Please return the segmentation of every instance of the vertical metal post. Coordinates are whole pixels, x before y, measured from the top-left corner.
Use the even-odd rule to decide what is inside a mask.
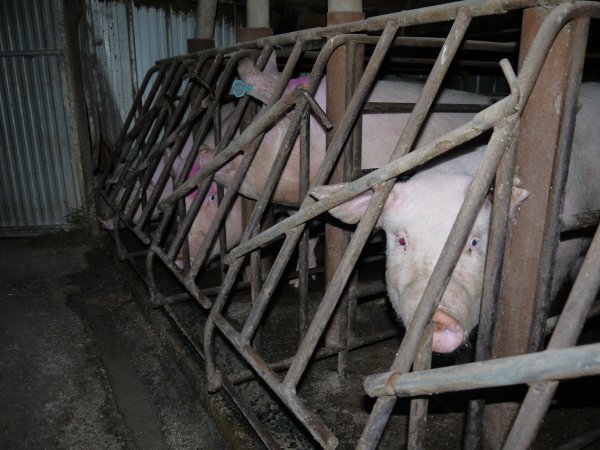
[[[327,66],[327,76],[329,80],[336,80],[336,83],[327,83],[326,102],[326,112],[335,127],[326,135],[326,142],[328,148],[336,130],[336,126],[341,120],[347,105],[346,90],[348,73],[347,69],[349,58],[347,46],[342,46],[334,51]],[[325,288],[329,285],[336,271],[349,239],[347,233],[328,223],[325,226],[325,250],[324,254]],[[327,25],[335,25],[365,19],[362,10],[362,2],[358,1],[352,4],[337,0],[329,0],[328,5]],[[329,326],[327,345],[343,348],[346,344],[347,338],[347,325],[348,303],[345,293],[338,306],[336,314]],[[331,184],[350,180],[344,179],[344,158],[340,157],[329,180]],[[345,369],[345,353],[341,353],[338,360],[338,372],[343,376]],[[357,59],[357,63],[362,67],[362,60]],[[344,10],[340,8],[355,8],[352,10]],[[351,73],[361,72],[352,69]],[[352,151],[347,147],[345,151]]]
[[[217,0],[198,0],[197,6],[195,37],[187,40],[187,49],[188,53],[192,53],[197,52],[215,47],[214,36],[215,23],[217,4]]]
[[[517,148],[515,174],[532,195],[521,209],[519,220],[509,223],[497,317],[493,339],[492,356],[497,358],[527,352],[533,339],[539,344],[538,324],[546,321],[548,299],[543,299],[544,304],[537,302],[539,281],[547,277],[547,267],[542,258],[547,237],[553,228],[551,223],[558,219],[546,213],[552,190],[565,187],[552,185],[552,177],[559,136],[560,125],[565,109],[563,94],[568,84],[568,68],[574,64],[572,50],[577,34],[574,23],[570,23],[562,29],[550,50],[522,116],[522,126]],[[501,403],[486,407],[484,424],[486,444],[491,449],[499,448],[517,411],[517,403]],[[543,21],[549,14],[549,10],[543,6],[524,10],[520,56],[520,61],[523,61]]]

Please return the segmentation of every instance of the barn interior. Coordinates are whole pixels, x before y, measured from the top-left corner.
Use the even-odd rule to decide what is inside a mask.
[[[582,211],[576,218],[561,213],[580,84],[599,80],[598,2],[470,1],[447,4],[436,1],[239,1],[87,0],[53,2],[10,0],[0,5],[4,35],[0,47],[3,151],[0,229],[2,296],[2,404],[0,442],[3,448],[398,448],[473,449],[477,448],[590,449],[600,446],[598,376],[598,244],[593,244],[583,263],[585,276],[565,282],[556,302],[549,304],[551,275],[559,241],[594,238],[599,211]],[[216,154],[251,154],[252,142],[284,113],[298,114],[287,128],[303,135],[301,108],[320,114],[312,99],[322,73],[339,80],[323,113],[334,122],[325,146],[346,156],[332,159],[332,174],[319,184],[354,182],[382,188],[386,180],[407,179],[419,168],[387,165],[390,175],[360,165],[361,122],[367,115],[426,108],[420,99],[400,105],[366,99],[374,81],[426,82],[486,96],[492,103],[513,100],[511,113],[481,115],[471,135],[499,153],[516,154],[516,167],[488,168],[495,185],[481,183],[480,195],[506,205],[514,173],[532,193],[515,221],[495,212],[499,226],[489,244],[483,293],[494,301],[481,308],[480,324],[459,349],[447,354],[432,352],[428,325],[433,310],[419,315],[409,331],[391,306],[386,287],[386,238],[381,231],[353,226],[308,210],[317,203],[301,173],[295,208],[272,201],[273,193],[241,203],[242,225],[252,224],[238,245],[225,234],[240,186],[216,183],[217,214],[204,242],[193,244],[191,232],[219,166],[188,183],[187,175],[207,134],[214,135]],[[260,68],[274,51],[279,71],[289,78],[275,86],[270,117],[252,92],[231,92],[241,58],[250,56]],[[484,382],[474,364],[521,354],[541,357],[490,368]],[[521,127],[516,146],[493,144],[492,129]],[[436,112],[498,112],[490,104],[436,105]],[[393,382],[422,371],[412,391],[396,392]],[[533,63],[525,57],[526,50],[547,43],[554,48]],[[308,77],[303,89],[283,91],[290,78]],[[309,262],[309,237],[317,237],[314,268]],[[210,246],[215,240],[230,247],[210,258]],[[342,40],[343,56],[322,56]],[[443,148],[451,140],[439,138],[429,151]],[[421,384],[440,373],[434,389]],[[280,176],[267,173],[262,183],[277,182]],[[233,127],[221,115],[232,107]]]

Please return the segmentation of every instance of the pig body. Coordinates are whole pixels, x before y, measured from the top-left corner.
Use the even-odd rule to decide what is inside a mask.
[[[201,207],[193,222],[188,234],[188,242],[190,253],[190,260],[193,261],[194,257],[205,238],[209,228],[216,216],[219,206],[217,192],[217,184],[213,181],[210,185]],[[242,213],[241,198],[238,196],[231,208],[225,222],[227,250],[241,241],[242,231]],[[198,171],[200,166],[212,155],[204,155],[202,151],[189,174],[191,176]],[[217,238],[210,251],[208,258],[210,260],[218,256],[220,252],[220,240]],[[188,211],[195,196],[195,191],[193,191],[185,197],[186,208]],[[183,267],[182,254],[180,253],[177,258],[176,263],[179,267]]]
[[[409,113],[364,113],[363,117],[362,146],[362,169],[378,168],[388,162],[401,133],[407,122]],[[242,194],[251,198],[258,198],[263,189],[265,181],[270,173],[278,150],[290,122],[288,117],[284,115],[266,134],[258,151],[240,188]],[[243,81],[254,88],[248,93],[266,104],[280,76],[273,57],[262,73],[248,60],[241,61],[238,71]],[[294,206],[298,203],[299,143],[297,139],[271,200],[275,203]],[[384,80],[376,83],[368,99],[371,102],[385,102],[412,103],[416,102],[422,89],[421,85],[404,81],[388,81]],[[468,121],[473,117],[473,113],[433,113],[422,130],[416,144],[418,146],[429,142]],[[310,179],[313,180],[325,156],[325,131],[321,124],[311,115],[310,150]],[[474,104],[485,105],[491,103],[487,97],[460,91],[443,90],[438,101],[442,103]],[[216,174],[216,179],[225,184],[229,183],[238,167],[241,157],[237,157]],[[326,76],[317,88],[315,99],[322,107],[326,108]],[[298,84],[307,83],[307,78],[291,80],[287,90],[291,90]]]
[[[218,207],[217,190],[217,184],[212,182],[208,190],[201,207],[191,226],[188,236],[190,252],[192,260],[204,238],[209,227],[216,215]],[[226,221],[226,240],[229,248],[239,243],[242,233],[241,202],[238,198],[234,204]],[[191,135],[174,162],[164,188],[159,197],[159,202],[173,193],[173,182],[182,170],[184,161],[191,151],[193,143]],[[161,158],[146,190],[147,199],[151,196],[156,189],[156,181],[165,168],[164,162],[168,156],[168,150]],[[212,153],[201,151],[187,176],[191,177],[204,164],[212,157]],[[105,229],[110,230],[114,229],[114,218],[110,214],[98,219]],[[209,260],[219,255],[219,240],[213,245],[209,254]],[[185,197],[186,208],[189,209],[197,191],[193,191]],[[124,164],[120,164],[114,171],[111,182],[115,183],[120,174]],[[132,220],[134,224],[138,223],[141,217],[142,211],[141,207],[136,210]],[[214,145],[213,134],[209,133],[204,142],[209,145]],[[117,195],[116,202],[120,201],[126,190],[122,189]],[[181,253],[177,258],[176,262],[181,268],[182,264]],[[135,181],[134,192],[139,192],[139,181]],[[129,201],[130,205],[134,199],[133,195]]]
[[[485,148],[480,147],[447,161],[432,165],[418,172],[409,181],[396,183],[385,205],[378,222],[387,235],[386,282],[391,303],[402,321],[407,324],[411,321],[464,199],[466,190],[483,155]],[[439,352],[451,352],[461,345],[478,320],[491,210],[491,203],[487,199],[480,210],[470,235],[433,318],[434,325],[433,350]],[[600,131],[594,123],[600,112],[600,84],[590,83],[582,85],[581,98],[582,106],[577,116],[570,169],[566,187],[564,214],[569,215],[600,207],[600,182],[598,150]],[[559,244],[551,295],[556,294],[563,280],[585,247],[584,239],[572,239]],[[359,221],[371,196],[369,191],[330,211],[333,215],[349,223]],[[528,194],[523,189],[513,188],[512,212]],[[324,186],[315,190],[315,196],[321,198],[336,190],[336,186]]]

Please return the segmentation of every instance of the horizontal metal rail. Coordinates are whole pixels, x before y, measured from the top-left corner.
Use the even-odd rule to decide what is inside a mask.
[[[454,366],[402,374],[397,371],[367,376],[364,383],[365,391],[370,397],[389,396],[407,397],[475,389],[533,383],[590,376],[600,374],[600,344],[590,344],[572,348],[547,350],[540,352]]]

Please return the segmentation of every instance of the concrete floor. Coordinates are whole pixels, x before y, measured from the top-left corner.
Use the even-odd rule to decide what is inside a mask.
[[[126,264],[115,261],[109,239],[93,239],[71,233],[61,233],[46,237],[0,240],[0,383],[0,449],[68,448],[147,449],[223,449],[239,447],[239,436],[229,427],[223,432],[222,417],[218,426],[202,400],[202,395],[169,356],[156,331],[147,323],[138,303],[132,296],[128,278],[120,272]],[[219,414],[230,414],[226,409]]]

